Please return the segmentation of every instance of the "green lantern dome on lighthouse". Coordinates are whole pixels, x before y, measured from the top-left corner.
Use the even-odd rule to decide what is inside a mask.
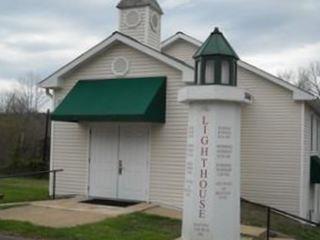
[[[237,62],[239,59],[239,57],[228,41],[224,36],[217,27],[215,29],[204,43],[195,54],[194,58],[196,62],[196,73],[195,80],[196,84],[201,85],[211,85],[213,84],[220,85],[237,86]]]

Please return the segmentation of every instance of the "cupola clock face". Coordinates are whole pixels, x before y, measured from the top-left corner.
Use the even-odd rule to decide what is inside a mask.
[[[125,17],[125,22],[128,27],[133,28],[139,25],[141,21],[141,17],[140,13],[136,10],[132,10],[128,12]]]
[[[155,32],[157,32],[159,28],[159,17],[157,13],[153,13],[151,16],[150,21],[151,29]]]

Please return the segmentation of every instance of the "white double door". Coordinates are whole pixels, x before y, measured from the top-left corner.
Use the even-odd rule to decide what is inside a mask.
[[[89,185],[89,197],[112,199],[131,200],[143,201],[147,200],[148,186],[148,170],[149,148],[149,128],[144,125],[130,124],[126,125],[104,124],[97,124],[91,127],[90,162]]]

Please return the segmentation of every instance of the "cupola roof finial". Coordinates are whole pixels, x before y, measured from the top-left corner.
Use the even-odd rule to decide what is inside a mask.
[[[215,27],[213,34],[216,34],[221,33],[218,27]]]

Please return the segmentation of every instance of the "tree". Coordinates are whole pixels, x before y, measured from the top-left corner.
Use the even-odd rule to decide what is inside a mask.
[[[310,63],[310,65],[306,67],[302,67],[297,70],[296,73],[292,71],[285,71],[281,73],[278,74],[278,77],[282,78],[284,80],[288,81],[297,85],[297,86],[318,96],[320,96],[320,62],[318,61]]]
[[[16,86],[8,91],[0,93],[0,171],[9,171],[9,173],[13,173],[15,171],[32,171],[47,168],[47,163],[42,161],[42,147],[44,142],[45,122],[45,114],[42,113],[45,109],[48,100],[44,90],[40,89],[37,85],[40,79],[39,76],[33,73],[27,73],[26,75],[18,79]]]
[[[311,89],[319,96],[320,96],[320,62],[314,62],[310,64],[308,74],[308,81],[310,84]]]
[[[19,79],[19,82],[21,86],[20,93],[20,103],[24,106],[24,110],[27,112],[38,112],[42,110],[44,108],[48,101],[48,99],[46,95],[44,90],[38,87],[37,84],[40,80],[39,76],[31,72],[27,74],[23,77]]]
[[[277,75],[277,76],[282,79],[289,82],[294,83],[295,77],[296,77],[294,71],[290,70],[286,70],[282,72],[279,72]]]
[[[0,113],[4,113],[5,111],[6,102],[7,102],[5,97],[5,93],[4,92],[0,92]]]
[[[31,72],[18,79],[18,83],[16,87],[14,87],[9,91],[2,93],[0,97],[0,112],[16,114],[21,114],[36,113],[42,111],[48,102],[48,99],[46,95],[44,90],[39,88],[37,85],[41,77]]]

